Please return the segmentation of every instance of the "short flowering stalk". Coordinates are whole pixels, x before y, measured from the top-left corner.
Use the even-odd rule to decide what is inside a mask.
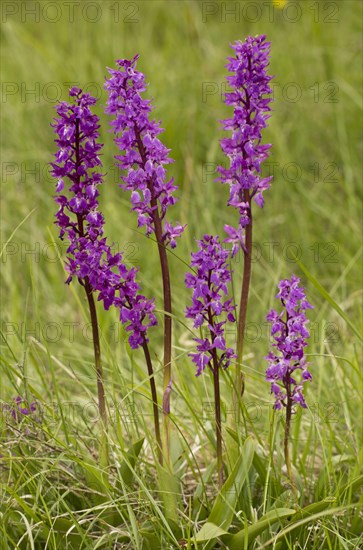
[[[169,156],[169,151],[157,137],[163,131],[159,122],[150,119],[151,105],[149,100],[143,99],[141,95],[146,89],[145,75],[136,69],[138,54],[132,60],[123,59],[117,60],[118,69],[108,69],[111,76],[106,82],[105,87],[108,92],[108,98],[106,112],[115,118],[111,121],[116,136],[115,141],[123,154],[116,156],[120,169],[126,171],[121,185],[123,189],[131,191],[132,210],[138,214],[138,227],[145,227],[147,236],[154,233],[157,243],[162,277],[164,304],[164,373],[163,396],[163,421],[166,458],[169,465],[169,448],[170,428],[169,423],[170,395],[172,383],[171,368],[172,338],[172,310],[170,276],[166,246],[176,247],[176,238],[180,236],[185,228],[178,223],[174,226],[164,219],[169,207],[177,202],[173,194],[176,189],[173,178],[167,180],[164,166],[174,161]]]
[[[231,300],[224,297],[228,295],[227,286],[231,279],[231,273],[228,266],[229,253],[221,245],[218,237],[206,235],[198,242],[199,248],[198,252],[192,254],[191,266],[195,272],[186,274],[185,281],[187,288],[193,289],[192,300],[192,306],[186,308],[186,317],[194,320],[194,328],[206,327],[209,334],[204,338],[195,338],[197,345],[197,352],[189,354],[197,368],[196,376],[200,375],[208,365],[213,373],[214,387],[218,477],[219,488],[223,485],[222,431],[221,418],[221,406],[219,376],[220,368],[227,368],[235,355],[232,349],[227,347],[224,335],[224,327],[227,321],[235,323],[234,310]]]
[[[58,137],[56,141],[59,149],[56,154],[56,162],[52,163],[53,174],[58,180],[56,201],[59,207],[56,217],[56,223],[60,229],[60,239],[67,237],[68,241],[66,268],[69,274],[68,285],[75,276],[86,291],[92,326],[95,363],[97,376],[98,402],[100,417],[104,425],[107,426],[107,417],[101,357],[100,343],[94,294],[96,293],[107,311],[112,305],[119,310],[120,319],[129,334],[129,343],[132,348],[142,347],[147,361],[153,400],[157,404],[155,386],[150,357],[147,346],[147,329],[157,324],[154,312],[154,303],[139,293],[140,288],[136,280],[137,269],[128,269],[123,262],[122,254],[113,254],[103,235],[104,218],[98,210],[98,187],[102,180],[102,174],[94,169],[102,165],[98,154],[103,146],[97,143],[99,123],[98,117],[91,112],[91,107],[96,103],[96,99],[77,88],[71,88],[70,93],[73,103],[61,102],[57,107],[58,116],[53,125]],[[63,194],[66,177],[69,182],[69,197]],[[156,430],[156,435],[160,449],[160,439]],[[154,421],[159,424],[158,417]]]
[[[279,291],[276,297],[280,299],[283,308],[280,313],[273,309],[268,313],[266,320],[272,323],[271,334],[274,341],[272,345],[275,350],[270,352],[266,358],[269,365],[266,372],[266,380],[271,383],[271,391],[275,399],[274,410],[281,410],[284,406],[286,413],[284,444],[284,453],[288,476],[293,487],[295,486],[292,470],[289,449],[289,442],[291,419],[297,405],[306,408],[305,400],[302,392],[304,383],[312,379],[304,354],[304,349],[308,344],[309,332],[306,326],[308,322],[305,311],[313,306],[307,301],[303,287],[299,287],[300,279],[293,274],[291,279],[281,280],[278,286]],[[299,370],[302,371],[300,383],[295,379],[295,375]]]
[[[239,214],[239,223],[237,228],[225,224],[225,230],[228,236],[226,242],[232,243],[232,257],[242,248],[244,256],[244,264],[242,285],[238,316],[237,333],[237,358],[234,400],[238,410],[238,401],[244,390],[244,374],[242,370],[243,352],[248,300],[252,265],[252,198],[261,208],[264,203],[263,192],[269,188],[272,177],[261,177],[261,164],[268,156],[268,151],[271,145],[261,145],[261,130],[266,127],[270,109],[270,98],[265,96],[272,93],[269,83],[272,77],[266,73],[269,62],[270,43],[266,41],[266,37],[263,35],[254,37],[247,37],[244,43],[237,41],[232,46],[236,56],[228,58],[227,69],[234,74],[226,78],[233,91],[225,93],[225,103],[235,109],[233,117],[222,121],[224,129],[232,132],[232,136],[221,140],[221,148],[231,162],[229,168],[219,167],[220,181],[230,186],[230,195],[228,205],[236,208]]]

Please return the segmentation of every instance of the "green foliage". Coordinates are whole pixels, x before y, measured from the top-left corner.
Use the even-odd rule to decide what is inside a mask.
[[[228,478],[216,498],[206,524],[204,524],[202,528],[196,535],[196,541],[210,541],[221,535],[226,533],[231,524],[236,511],[239,496],[252,464],[255,448],[254,441],[248,438],[243,446],[239,457]]]
[[[274,524],[294,515],[296,511],[292,509],[279,508],[270,511],[259,520],[251,525],[240,531],[234,535],[229,535],[223,538],[231,550],[240,550],[247,547],[262,533],[267,530],[270,530]]]
[[[362,322],[360,289],[362,285],[360,224],[361,178],[360,152],[362,99],[360,93],[362,4],[353,0],[330,2],[300,1],[301,18],[293,23],[294,9],[269,9],[269,1],[235,2],[240,17],[223,12],[225,2],[108,2],[98,2],[102,15],[97,22],[75,2],[75,21],[70,23],[65,3],[59,3],[61,18],[51,23],[51,7],[35,1],[40,16],[23,15],[28,2],[2,2],[16,10],[15,16],[2,14],[2,134],[1,321],[1,401],[9,402],[18,393],[39,401],[37,416],[15,423],[4,413],[0,419],[0,550],[60,550],[201,548],[352,549],[362,547],[362,465],[360,340]],[[53,182],[46,169],[55,150],[51,126],[56,96],[66,100],[68,83],[77,83],[99,96],[105,179],[100,198],[108,235],[131,265],[140,265],[140,281],[147,296],[155,296],[160,319],[162,315],[161,289],[156,244],[137,230],[127,197],[119,188],[112,156],[117,153],[102,110],[106,97],[102,87],[107,65],[140,52],[140,66],[149,80],[148,96],[154,100],[155,114],[165,128],[164,140],[176,161],[170,170],[181,190],[173,218],[189,225],[175,252],[169,255],[173,289],[174,333],[172,410],[174,479],[161,478],[157,469],[149,382],[142,355],[129,350],[115,313],[98,310],[110,425],[108,433],[109,464],[100,469],[92,346],[84,297],[76,285],[64,285],[64,244],[58,240],[54,222]],[[197,380],[189,356],[193,333],[182,315],[188,298],[183,281],[195,240],[205,233],[222,234],[224,223],[234,223],[227,207],[227,189],[214,182],[216,165],[225,161],[219,149],[219,121],[230,113],[221,100],[229,43],[256,33],[266,33],[272,43],[271,73],[275,75],[275,103],[263,142],[273,143],[271,163],[265,170],[275,169],[275,177],[263,210],[255,209],[254,261],[245,350],[246,392],[240,404],[243,422],[239,433],[230,431],[232,370],[220,373],[226,463],[229,475],[221,493],[217,492],[213,417],[210,413],[214,385],[207,373]],[[265,320],[278,279],[294,272],[302,277],[312,304],[309,358],[313,380],[307,391],[308,410],[297,414],[292,425],[292,460],[299,493],[292,496],[285,473],[282,449],[283,429],[281,417],[273,411],[264,372],[269,342]],[[152,355],[161,404],[162,333],[155,328],[150,335]],[[233,259],[235,295],[239,293],[243,259]],[[230,469],[228,437],[232,438],[239,453],[235,467]],[[166,513],[168,492],[173,504]],[[215,13],[206,17],[207,4]]]

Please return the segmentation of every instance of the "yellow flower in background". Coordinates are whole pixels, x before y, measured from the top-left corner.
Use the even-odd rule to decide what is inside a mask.
[[[286,5],[287,1],[288,0],[272,0],[273,5],[276,7],[281,9]]]

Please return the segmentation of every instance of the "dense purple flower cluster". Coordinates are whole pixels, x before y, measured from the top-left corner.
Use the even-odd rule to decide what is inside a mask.
[[[108,98],[106,112],[114,117],[111,123],[117,136],[115,142],[123,153],[114,157],[119,161],[118,166],[128,172],[123,177],[123,183],[121,187],[132,192],[131,196],[132,210],[137,213],[139,227],[145,226],[147,235],[155,231],[155,217],[159,216],[163,220],[169,206],[174,205],[177,199],[172,195],[177,188],[173,178],[166,179],[166,171],[164,166],[173,162],[169,155],[170,150],[156,137],[163,132],[159,122],[148,119],[152,108],[150,100],[144,99],[140,95],[146,90],[145,75],[135,69],[139,55],[135,55],[133,59],[129,60],[123,59],[117,60],[118,69],[108,69],[111,75],[110,79],[106,80],[105,87],[108,92]],[[176,238],[184,231],[184,226],[177,224],[173,226],[166,222],[162,231],[162,239],[165,245],[170,244],[173,249],[176,245]]]
[[[156,324],[153,302],[138,293],[139,287],[136,281],[137,268],[128,269],[124,264],[120,253],[113,254],[103,234],[104,219],[98,208],[98,187],[102,182],[102,174],[94,169],[102,165],[99,155],[102,145],[96,142],[99,136],[99,118],[92,113],[90,108],[96,103],[96,99],[74,86],[69,93],[70,97],[75,99],[73,103],[61,102],[57,107],[58,117],[53,125],[58,136],[57,145],[56,162],[52,163],[53,176],[58,178],[56,201],[60,207],[56,215],[56,223],[60,229],[60,238],[67,237],[68,241],[66,269],[69,273],[68,284],[75,275],[82,285],[99,292],[98,299],[103,301],[106,310],[112,305],[120,309],[120,320],[126,324],[126,330],[130,332],[129,343],[134,349],[143,344],[147,329]],[[66,177],[70,181],[69,198],[63,193]]]
[[[266,41],[266,37],[263,35],[255,37],[247,37],[244,43],[240,41],[235,42],[232,47],[235,52],[235,57],[229,57],[226,68],[235,74],[227,77],[228,84],[234,90],[225,94],[225,104],[235,107],[233,118],[222,120],[223,128],[232,132],[232,137],[221,139],[221,146],[223,151],[230,160],[229,168],[219,167],[220,181],[230,185],[230,195],[228,204],[238,209],[240,216],[238,230],[230,226],[224,226],[228,236],[227,242],[233,243],[232,255],[236,253],[240,246],[244,249],[244,228],[249,224],[250,218],[251,199],[253,198],[260,208],[264,205],[263,191],[269,188],[272,177],[261,178],[261,164],[268,156],[271,144],[261,145],[261,130],[266,127],[269,116],[271,98],[265,96],[272,93],[269,83],[272,77],[267,74],[267,69],[269,62],[270,43]]]
[[[211,338],[194,338],[198,344],[196,353],[189,354],[197,367],[197,377],[201,374],[205,367],[211,363],[214,353],[222,352],[217,364],[224,368],[228,367],[231,360],[235,355],[232,348],[228,348],[225,341],[223,328],[227,321],[220,318],[224,314],[229,322],[235,322],[233,300],[224,298],[227,294],[227,285],[231,280],[231,273],[227,263],[229,254],[221,245],[218,237],[206,235],[198,242],[199,248],[198,252],[191,254],[192,258],[191,265],[194,269],[194,273],[187,273],[185,280],[186,287],[193,289],[192,300],[192,306],[186,308],[186,317],[194,320],[194,327],[198,328],[207,325]]]
[[[62,101],[57,107],[57,113],[60,117],[55,119],[54,127],[59,139],[55,140],[58,147],[55,163],[52,163],[54,177],[58,178],[56,190],[58,194],[55,199],[59,206],[59,210],[56,214],[56,223],[60,229],[60,239],[66,235],[70,243],[68,250],[67,269],[69,273],[68,284],[74,276],[82,280],[86,277],[94,279],[97,275],[101,259],[107,249],[106,240],[102,239],[104,222],[102,214],[98,210],[98,187],[102,180],[102,173],[91,170],[102,165],[98,155],[103,145],[97,143],[99,123],[98,117],[92,113],[90,107],[96,103],[96,99],[88,94],[83,94],[79,88],[72,88],[68,94],[75,99],[73,105]],[[69,192],[71,199],[62,193],[65,186],[65,177],[70,180]]]
[[[309,332],[306,327],[308,320],[305,314],[306,310],[313,307],[306,299],[304,289],[299,287],[300,279],[293,274],[291,279],[281,280],[278,286],[279,291],[276,297],[280,299],[283,309],[279,314],[276,310],[271,310],[266,317],[268,321],[272,323],[271,334],[275,342],[272,346],[277,350],[268,354],[266,358],[269,364],[266,373],[266,380],[271,383],[271,391],[275,398],[274,409],[281,409],[282,406],[286,406],[288,398],[306,409],[306,405],[302,391],[304,382],[312,379],[304,354],[304,348],[308,345],[306,340],[309,336]],[[299,384],[291,375],[298,370],[302,370],[301,380]]]

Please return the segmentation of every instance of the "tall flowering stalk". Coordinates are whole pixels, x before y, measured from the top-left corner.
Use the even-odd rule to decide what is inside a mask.
[[[274,409],[279,410],[285,407],[286,415],[284,446],[285,461],[290,482],[294,485],[289,450],[289,440],[291,420],[296,405],[306,408],[305,400],[302,392],[304,383],[312,379],[304,353],[304,349],[308,344],[309,332],[306,326],[308,322],[305,311],[312,308],[305,295],[304,288],[299,286],[300,279],[294,275],[289,279],[281,280],[278,286],[279,291],[276,297],[281,300],[282,310],[278,312],[272,308],[266,318],[272,324],[271,333],[274,343],[272,344],[274,351],[269,352],[266,358],[269,365],[266,372],[266,380],[271,383],[271,391],[275,399]],[[301,377],[299,382],[294,378],[300,369]]]
[[[236,56],[228,58],[226,68],[234,74],[226,78],[233,91],[225,93],[225,103],[234,109],[233,117],[222,121],[224,129],[232,132],[232,136],[221,140],[221,147],[229,160],[229,168],[219,166],[220,182],[230,185],[230,194],[228,205],[236,208],[239,214],[238,228],[225,224],[225,230],[228,236],[226,242],[232,243],[232,257],[242,248],[244,256],[243,278],[238,317],[237,344],[237,358],[235,388],[235,403],[244,392],[244,376],[242,368],[244,337],[251,272],[252,240],[252,198],[260,208],[264,203],[263,192],[269,188],[272,177],[261,177],[261,164],[268,156],[271,144],[261,145],[262,131],[266,126],[269,115],[271,97],[264,97],[272,92],[268,82],[273,78],[266,73],[269,63],[270,43],[266,41],[266,37],[263,35],[254,37],[247,37],[244,43],[237,41],[232,46]]]
[[[59,206],[56,216],[56,223],[60,229],[60,238],[67,236],[69,243],[67,251],[68,256],[66,266],[69,276],[66,282],[69,284],[75,275],[85,290],[89,308],[91,320],[97,381],[99,414],[105,426],[107,422],[107,417],[97,316],[93,293],[94,287],[93,280],[98,268],[104,245],[101,239],[103,219],[97,208],[98,185],[102,182],[101,173],[90,170],[102,164],[98,155],[103,145],[97,143],[99,125],[97,116],[91,113],[90,107],[97,101],[89,95],[74,87],[69,92],[70,97],[74,99],[74,103],[61,102],[57,107],[57,116],[53,125],[58,136],[57,143],[56,163],[52,163],[54,177],[58,178],[56,190],[58,194],[55,199]],[[66,176],[70,183],[69,191],[71,198],[63,194]]]
[[[207,366],[212,370],[214,382],[215,412],[217,451],[218,477],[219,488],[223,483],[222,434],[220,400],[219,373],[220,368],[227,368],[235,355],[232,349],[227,347],[224,335],[224,328],[227,321],[235,323],[234,310],[231,299],[226,298],[228,292],[227,286],[231,279],[231,273],[228,266],[229,253],[221,245],[218,237],[206,235],[198,242],[199,248],[198,252],[191,254],[191,265],[194,269],[193,273],[187,273],[185,280],[186,287],[192,289],[192,306],[186,308],[186,317],[193,319],[195,328],[206,328],[207,335],[203,338],[195,338],[197,345],[197,352],[189,354],[197,368],[196,376],[199,376]]]
[[[106,112],[114,117],[111,123],[116,135],[115,142],[122,152],[116,157],[119,167],[126,172],[122,177],[121,188],[131,191],[132,210],[138,214],[138,227],[145,227],[147,236],[154,233],[157,242],[162,276],[164,304],[164,362],[163,409],[165,448],[169,464],[169,430],[170,394],[172,382],[171,369],[172,335],[172,311],[170,277],[166,248],[169,244],[173,249],[176,245],[176,238],[180,236],[184,228],[181,224],[171,225],[165,218],[169,206],[174,205],[176,200],[173,194],[176,189],[173,178],[167,179],[164,166],[174,161],[169,156],[169,151],[156,136],[164,132],[159,123],[149,118],[152,108],[150,100],[142,98],[141,94],[146,90],[145,75],[135,69],[139,55],[130,60],[124,59],[117,60],[118,69],[108,69],[111,76],[105,83],[105,87],[108,92],[108,98]]]
[[[128,269],[123,262],[121,253],[113,254],[104,235],[104,219],[98,208],[99,186],[102,182],[102,175],[98,170],[102,163],[98,155],[103,145],[96,142],[99,136],[99,118],[91,112],[91,107],[96,103],[96,99],[75,86],[69,93],[73,103],[61,102],[57,107],[57,117],[52,125],[58,137],[55,141],[58,147],[56,162],[52,163],[54,177],[58,178],[55,199],[59,207],[56,217],[61,239],[67,237],[68,241],[66,268],[69,274],[68,285],[75,276],[86,292],[91,319],[98,392],[98,404],[100,417],[106,427],[107,417],[100,344],[94,293],[96,293],[107,311],[112,305],[119,310],[120,319],[128,331],[130,347],[135,348],[143,347],[149,374],[153,400],[156,437],[161,454],[161,440],[159,430],[157,398],[151,360],[147,345],[147,329],[157,323],[154,313],[154,303],[138,292],[140,288],[136,280],[137,268]],[[66,177],[69,183],[68,194],[64,195],[65,181]]]

